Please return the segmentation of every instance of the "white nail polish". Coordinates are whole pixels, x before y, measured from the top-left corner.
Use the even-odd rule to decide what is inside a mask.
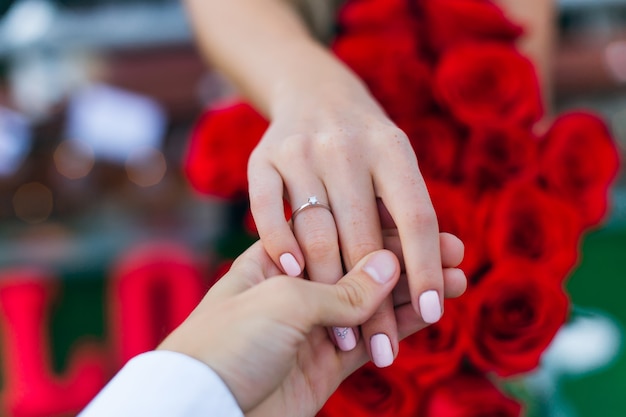
[[[286,274],[293,277],[296,277],[300,275],[302,271],[297,261],[293,255],[289,253],[284,253],[279,258],[281,266]]]
[[[420,312],[423,320],[427,323],[434,323],[438,321],[441,317],[442,313],[441,305],[439,299],[438,293],[433,290],[428,291],[424,291],[419,298],[419,302]]]
[[[373,361],[376,366],[380,368],[387,367],[392,364],[394,359],[392,346],[389,337],[383,333],[373,335],[370,340],[370,347]]]

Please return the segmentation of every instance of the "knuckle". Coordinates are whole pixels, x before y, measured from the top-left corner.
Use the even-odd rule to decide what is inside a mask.
[[[361,135],[351,129],[342,127],[337,125],[316,134],[310,138],[311,150],[317,155],[321,155],[335,161],[339,160],[341,161],[348,160],[358,155],[359,151],[357,144]]]
[[[299,283],[297,279],[284,276],[276,276],[264,281],[265,289],[266,293],[271,295],[272,298],[276,300],[276,302],[281,302],[281,300],[285,302],[293,302],[297,305],[304,305],[306,299],[299,287]]]
[[[254,149],[251,153],[249,157],[247,166],[248,172],[249,172],[255,168],[265,159],[264,157],[264,153],[261,148],[260,146]]]
[[[269,162],[271,158],[272,153],[267,151],[266,147],[264,147],[262,141],[256,148],[252,150],[247,162],[247,172],[248,176],[249,176],[258,170],[267,167]]]
[[[403,149],[410,147],[410,142],[408,137],[406,133],[396,126],[386,126],[384,132],[385,137],[390,139],[384,144],[387,146],[391,145],[399,147]]]
[[[341,300],[351,308],[357,310],[359,315],[363,315],[366,311],[365,301],[365,289],[361,283],[357,280],[352,280],[344,282],[340,285],[341,290],[339,294]]]
[[[343,165],[360,156],[359,147],[355,145],[359,139],[359,135],[336,128],[332,128],[313,134],[296,134],[286,137],[282,144],[274,153],[276,159],[292,166],[297,167],[303,163],[308,163],[321,162],[325,165],[338,163]]]
[[[286,137],[281,143],[281,145],[278,150],[277,154],[281,160],[287,161],[291,161],[295,158],[303,156],[306,156],[308,152],[306,144],[310,143],[311,139],[309,135],[301,134],[295,134]]]
[[[275,276],[265,281],[266,285],[266,291],[273,293],[281,294],[285,294],[289,293],[293,291],[289,278],[281,276]]]
[[[354,152],[354,149],[352,145],[353,141],[353,137],[350,134],[346,135],[339,135],[329,133],[325,134],[317,136],[317,146],[322,150],[326,152],[330,155],[343,155]]]
[[[310,259],[317,260],[326,258],[333,250],[337,250],[337,243],[328,233],[324,233],[320,231],[315,231],[307,234],[304,240],[304,250]]]
[[[407,226],[414,230],[422,230],[435,227],[437,226],[437,217],[435,212],[432,207],[421,207],[413,210],[407,220]]]
[[[398,142],[408,141],[408,137],[406,133],[401,129],[398,127],[394,125],[395,126],[391,126],[387,127],[387,134],[397,139]]]

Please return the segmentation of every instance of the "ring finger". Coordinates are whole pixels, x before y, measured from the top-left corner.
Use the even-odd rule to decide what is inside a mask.
[[[319,183],[306,189],[305,193],[287,188],[294,212],[292,218],[294,233],[305,258],[305,266],[308,278],[312,281],[333,284],[337,282],[343,275],[343,271],[337,231],[331,208],[328,204],[327,195],[323,185]],[[354,330],[350,328],[332,328],[333,338],[341,350],[346,351],[353,349],[356,345],[357,340]]]

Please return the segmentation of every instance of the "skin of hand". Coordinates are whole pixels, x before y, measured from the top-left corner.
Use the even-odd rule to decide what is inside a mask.
[[[398,259],[392,251],[382,250],[367,255],[344,277],[333,285],[284,276],[258,241],[235,261],[231,269],[209,292],[184,323],[168,336],[159,348],[184,353],[207,364],[222,378],[247,416],[312,416],[325,402],[342,380],[368,360],[366,347],[362,339],[350,353],[338,350],[329,338],[325,326],[358,326],[374,314],[378,306],[393,290],[394,310],[400,337],[405,337],[427,326],[411,308],[407,282]],[[454,267],[462,258],[463,244],[452,235],[441,234],[441,244],[446,297],[457,297],[466,289],[465,275],[456,273]]]
[[[249,175],[251,206],[263,245],[289,275],[300,275],[305,264],[309,279],[317,282],[334,283],[366,254],[383,247],[383,236],[377,213],[376,198],[383,200],[396,224],[406,258],[412,260],[407,266],[415,308],[428,323],[436,322],[442,314],[442,280],[437,221],[413,151],[406,135],[391,122],[369,95],[356,84],[353,91],[326,95],[317,102],[313,99],[295,101],[279,112],[250,158]],[[381,310],[363,328],[364,335],[385,334],[392,349],[396,352],[398,340],[392,305],[389,298],[381,306]],[[318,208],[302,211],[293,221],[293,230],[281,216],[283,194],[295,209],[313,195],[332,208],[332,212]],[[351,347],[346,338],[339,346],[347,351]]]
[[[366,254],[383,248],[383,233],[377,217],[377,197],[384,202],[397,227],[406,266],[412,304],[416,313],[428,323],[436,322],[443,312],[443,282],[437,220],[414,152],[406,135],[393,124],[358,77],[309,35],[301,19],[284,0],[185,0],[200,48],[213,65],[227,75],[271,122],[268,130],[251,156],[248,169],[251,208],[261,240],[270,257],[289,276],[301,276],[305,268],[311,281],[334,283],[355,266]],[[365,339],[380,333],[384,343],[369,347],[370,351],[390,348],[397,355],[398,332],[391,298],[387,298],[361,330]],[[291,226],[284,218],[283,199],[287,199],[294,210],[313,196],[331,207],[332,213],[319,207],[301,211]],[[348,331],[347,337],[337,339],[340,349],[351,350],[357,336],[351,329],[339,328],[332,331]]]

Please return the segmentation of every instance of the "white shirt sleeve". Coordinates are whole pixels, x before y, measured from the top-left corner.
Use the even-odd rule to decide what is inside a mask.
[[[227,417],[243,417],[243,414],[230,391],[217,374],[204,363],[181,353],[169,351],[153,351],[139,355],[128,362],[121,370],[78,416],[81,417],[127,417],[150,416],[185,417],[208,417],[212,416]]]

